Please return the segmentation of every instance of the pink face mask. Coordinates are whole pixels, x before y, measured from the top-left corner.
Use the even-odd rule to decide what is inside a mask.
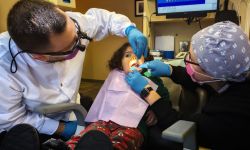
[[[215,79],[212,77],[208,75],[206,75],[197,71],[195,71],[195,70],[192,66],[192,64],[188,63],[186,65],[186,70],[189,75],[193,81],[198,83],[201,84],[212,82],[220,81],[222,80],[216,79]]]

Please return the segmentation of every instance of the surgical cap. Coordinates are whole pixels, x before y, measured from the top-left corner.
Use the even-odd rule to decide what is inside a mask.
[[[224,80],[231,81],[240,82],[245,80],[247,72],[249,71],[250,65],[250,43],[246,35],[239,26],[231,22],[227,21],[225,22],[220,22],[212,25],[196,33],[192,38],[192,42],[191,42],[193,50],[197,58],[197,60],[201,68],[212,77]]]

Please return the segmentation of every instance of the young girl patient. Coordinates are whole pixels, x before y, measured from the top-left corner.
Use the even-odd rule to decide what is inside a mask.
[[[142,144],[146,141],[147,135],[147,126],[152,126],[157,124],[157,119],[154,114],[150,109],[148,104],[137,94],[133,92],[129,85],[125,82],[125,75],[133,69],[142,70],[137,67],[145,62],[143,57],[139,60],[137,60],[135,55],[129,43],[125,43],[114,53],[109,63],[109,68],[111,72],[109,74],[92,105],[85,120],[85,121],[90,123],[80,134],[71,138],[67,143],[70,149],[74,149],[77,143],[81,137],[89,131],[93,130],[97,130],[102,132],[109,137],[112,143],[114,149],[123,150],[134,150],[141,149]],[[149,77],[148,79],[151,86],[160,93],[162,97],[169,97],[168,92],[166,88],[164,88],[163,84],[160,78],[155,78]]]

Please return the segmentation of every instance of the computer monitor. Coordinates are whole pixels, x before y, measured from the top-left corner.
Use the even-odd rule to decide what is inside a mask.
[[[178,18],[195,17],[199,17],[206,16],[207,14],[207,12],[214,12],[218,10],[219,10],[219,0],[156,0],[156,15],[166,15],[168,19],[169,18]]]

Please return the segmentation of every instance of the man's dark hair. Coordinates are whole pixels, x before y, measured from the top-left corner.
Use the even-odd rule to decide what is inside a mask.
[[[66,27],[66,17],[56,9],[58,7],[51,3],[41,0],[22,0],[17,2],[10,11],[8,15],[7,21],[7,25],[8,31],[11,37],[15,42],[19,48],[20,48],[24,51],[35,52],[41,52],[42,49],[47,49],[50,44],[49,36],[53,33],[57,33],[58,34],[64,32]]]
[[[132,46],[130,44],[126,42],[127,43],[125,43],[119,48],[115,51],[113,55],[109,61],[109,64],[108,65],[110,70],[119,69],[119,70],[123,70],[122,65],[122,59],[125,53],[127,48]],[[146,61],[150,61],[154,59],[152,55],[149,54],[149,50],[148,52],[148,56],[145,58],[143,59]]]

